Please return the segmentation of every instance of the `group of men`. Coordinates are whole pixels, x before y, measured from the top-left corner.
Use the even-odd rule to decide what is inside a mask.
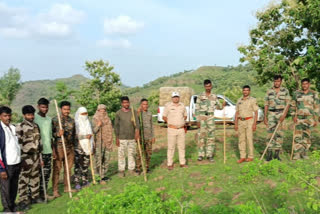
[[[294,153],[293,160],[308,159],[308,151],[311,145],[311,131],[312,127],[316,127],[320,116],[320,104],[318,92],[310,89],[310,79],[306,78],[301,80],[301,90],[294,91],[292,99],[287,88],[282,87],[283,76],[279,75],[275,75],[273,85],[266,93],[264,107],[264,122],[267,127],[268,136],[266,140],[267,151],[266,160],[270,161],[274,159],[280,160],[280,152],[282,151],[283,139],[283,122],[289,111],[293,119],[294,124],[293,151]],[[214,162],[215,145],[215,125],[216,121],[215,110],[222,109],[226,106],[226,102],[219,102],[219,98],[212,91],[212,82],[209,80],[204,80],[204,87],[205,91],[198,96],[196,104],[195,114],[198,124],[197,142],[198,148],[198,161],[203,161],[206,157],[210,162]],[[257,127],[258,113],[259,108],[256,99],[250,96],[251,90],[250,85],[245,85],[242,89],[243,96],[237,101],[235,117],[235,129],[238,134],[240,158],[237,163],[250,162],[254,160],[254,155],[253,134]],[[163,119],[168,125],[168,145],[167,162],[169,171],[174,168],[173,159],[175,146],[177,145],[179,152],[179,157],[180,167],[187,167],[185,157],[185,134],[184,129],[187,113],[184,105],[179,101],[180,97],[178,92],[172,92],[172,101],[166,105],[163,115]],[[226,115],[218,119],[225,119]]]
[[[24,210],[29,209],[31,203],[41,203],[48,196],[45,195],[53,164],[52,183],[53,197],[59,197],[58,185],[61,168],[64,167],[64,192],[76,191],[68,188],[68,182],[66,164],[70,173],[75,161],[76,186],[77,190],[88,185],[87,172],[89,160],[79,144],[81,136],[90,139],[94,139],[93,148],[96,161],[95,171],[100,177],[100,181],[103,185],[107,179],[106,175],[113,143],[113,130],[111,121],[107,114],[105,105],[99,105],[91,123],[87,121],[77,126],[74,119],[70,115],[71,103],[63,100],[60,104],[61,117],[48,118],[49,101],[42,97],[38,102],[38,114],[32,105],[23,106],[22,111],[25,120],[16,126],[11,124],[11,108],[4,106],[0,106],[0,168],[1,200],[5,212],[11,212],[20,209]],[[310,80],[306,78],[301,81],[302,89],[295,92],[291,98],[287,89],[282,86],[282,75],[275,75],[273,87],[267,91],[265,98],[264,119],[268,131],[266,160],[279,159],[283,141],[282,123],[289,111],[295,124],[294,141],[294,160],[307,159],[310,146],[311,127],[315,127],[319,118],[319,100],[318,93],[310,89]],[[122,96],[121,101],[121,109],[116,112],[114,124],[114,130],[118,152],[118,174],[121,178],[126,176],[126,155],[128,159],[128,174],[139,175],[142,171],[142,163],[146,164],[146,172],[150,172],[150,163],[152,152],[152,146],[155,142],[155,135],[153,127],[152,118],[147,99],[142,99],[137,112],[130,107],[130,102],[128,96]],[[212,84],[211,80],[204,80],[204,87],[205,91],[199,95],[196,104],[195,114],[198,124],[197,142],[198,146],[198,161],[207,160],[214,163],[215,145],[215,111],[223,108],[227,105],[225,101],[221,103],[216,95],[212,91]],[[237,101],[234,127],[238,134],[240,157],[237,163],[251,162],[254,158],[253,133],[256,129],[259,108],[256,99],[250,96],[251,88],[247,85],[242,88],[243,96]],[[168,141],[167,160],[168,170],[174,170],[174,159],[175,147],[177,146],[179,154],[179,163],[181,168],[188,168],[185,156],[185,138],[186,134],[185,123],[187,116],[186,108],[180,101],[180,96],[179,92],[172,92],[172,102],[166,103],[162,117],[167,124],[167,137]],[[80,106],[81,120],[87,120],[87,110]],[[19,196],[19,207],[14,203],[18,192]],[[79,135],[81,126],[83,130],[90,130]],[[64,137],[65,152],[63,146],[62,139]],[[81,177],[83,183],[79,184]]]

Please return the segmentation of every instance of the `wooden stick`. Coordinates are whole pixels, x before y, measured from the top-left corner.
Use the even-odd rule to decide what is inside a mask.
[[[275,136],[276,133],[281,123],[280,120],[276,127],[274,131],[272,136],[269,141],[260,159],[261,160],[262,160],[264,156],[272,141]]]
[[[139,139],[137,140],[138,148],[139,152],[142,166],[144,177],[145,182],[147,182],[146,169],[144,163],[144,161],[142,152],[141,148],[140,141]],[[133,122],[136,130],[137,127],[136,126],[136,121],[135,117],[134,110],[135,109],[131,108],[132,112]]]
[[[64,155],[65,160],[64,158],[64,160],[66,168],[67,177],[67,181],[68,187],[69,197],[72,198],[71,185],[70,183],[69,168],[67,156],[67,152],[66,151],[64,135],[61,136],[61,138],[63,147]],[[55,105],[57,114],[58,121],[60,130],[63,130],[61,121],[60,114],[58,107],[57,102],[58,101],[54,100]]]
[[[223,119],[224,133],[224,165],[226,162],[226,125],[225,110],[225,105],[223,108]],[[224,97],[225,99],[225,96]]]
[[[47,196],[46,184],[44,175],[44,171],[42,163],[43,161],[42,155],[40,152],[40,162],[41,170],[42,178],[43,186],[43,190],[45,198],[45,203],[49,202],[48,201]]]
[[[88,148],[89,146],[88,150],[89,149],[90,164],[91,172],[94,186],[96,183],[95,178],[93,165],[92,152],[90,139],[89,138]]]
[[[103,143],[102,132],[102,126],[101,124],[100,131],[100,149],[99,147],[100,151],[100,158],[99,156],[100,160],[100,164],[99,169],[100,181],[102,178],[102,159],[103,161],[102,156],[102,147]]]
[[[294,122],[293,136],[292,145],[291,153],[290,160],[294,159],[293,158],[294,148],[295,141],[294,143],[295,139],[295,135],[296,127],[296,123]],[[297,116],[297,108],[296,110],[295,119]]]

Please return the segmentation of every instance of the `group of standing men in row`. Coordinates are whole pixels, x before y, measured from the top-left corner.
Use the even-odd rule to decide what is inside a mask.
[[[64,166],[64,192],[68,192],[66,165],[67,160],[70,173],[74,164],[74,177],[75,189],[78,190],[89,185],[88,175],[89,161],[89,155],[94,153],[96,165],[95,170],[100,177],[100,182],[103,183],[108,179],[105,175],[108,169],[108,164],[113,142],[111,121],[108,116],[106,110],[106,106],[102,104],[99,105],[91,123],[88,117],[87,108],[81,107],[77,110],[74,120],[70,116],[70,102],[64,100],[60,104],[62,130],[58,121],[58,117],[51,118],[47,115],[49,108],[49,101],[44,98],[40,98],[37,106],[39,111],[35,114],[35,109],[32,105],[27,105],[22,108],[22,112],[24,120],[15,127],[11,122],[12,110],[8,107],[4,106],[0,106],[0,168],[1,200],[5,212],[14,212],[18,210],[28,210],[31,204],[38,203],[42,203],[47,197],[46,192],[51,173],[51,168],[53,165],[52,180],[53,197],[60,197],[58,189],[59,177],[61,169]],[[66,151],[66,158],[64,155],[62,140],[63,135]],[[19,196],[17,206],[15,203],[17,192]]]
[[[89,185],[88,177],[89,159],[90,154],[95,156],[95,174],[99,174],[102,185],[107,179],[106,175],[111,152],[113,148],[113,130],[111,121],[108,116],[106,106],[102,104],[99,105],[91,123],[89,119],[87,109],[80,106],[75,115],[75,120],[70,117],[70,102],[64,101],[60,103],[62,130],[60,126],[58,117],[51,118],[47,116],[50,101],[42,97],[38,102],[38,113],[35,114],[35,110],[30,104],[21,108],[25,119],[16,127],[11,124],[11,109],[5,106],[0,107],[0,167],[1,199],[5,211],[16,211],[15,199],[18,191],[19,195],[19,208],[23,210],[28,209],[31,203],[41,203],[45,197],[44,193],[47,187],[51,172],[51,160],[53,160],[52,186],[54,198],[60,196],[58,190],[59,176],[62,166],[64,166],[64,191],[68,192],[66,169],[67,160],[69,173],[74,165],[74,182],[76,191]],[[267,161],[274,159],[280,160],[280,153],[283,142],[283,133],[281,125],[290,110],[295,125],[294,142],[294,159],[308,158],[307,153],[310,147],[311,127],[315,127],[319,118],[319,100],[318,93],[310,89],[310,80],[306,78],[301,81],[302,89],[295,92],[291,98],[287,89],[281,86],[282,82],[282,75],[275,75],[273,87],[267,91],[265,98],[264,121],[267,127],[270,139],[274,133],[274,137],[268,146]],[[152,114],[148,110],[148,99],[142,99],[137,112],[130,107],[129,97],[125,96],[121,98],[121,109],[116,112],[114,127],[116,142],[118,149],[118,175],[124,178],[126,166],[126,156],[128,156],[128,174],[137,175],[142,172],[142,163],[146,163],[146,171],[150,172],[150,163],[152,151],[152,146],[155,142],[155,136],[152,121]],[[205,91],[198,96],[195,113],[198,123],[198,162],[206,158],[214,163],[215,141],[215,110],[223,108],[227,105],[225,101],[220,103],[218,97],[212,91],[212,84],[211,80],[204,80]],[[256,99],[250,96],[251,88],[247,85],[242,89],[243,96],[236,102],[235,129],[238,133],[240,156],[238,163],[253,161],[254,156],[253,133],[256,129],[258,113],[258,107]],[[180,96],[178,92],[172,92],[172,102],[166,103],[163,114],[163,118],[168,127],[167,131],[168,137],[167,164],[169,171],[174,169],[174,158],[175,147],[178,146],[180,168],[188,167],[185,157],[185,121],[187,117],[186,107],[180,102]],[[64,155],[62,140],[62,135],[65,141],[66,157]],[[137,142],[141,143],[142,152],[137,149]],[[40,169],[42,167],[44,176],[42,178]],[[136,155],[139,151],[145,161],[142,161],[141,155]]]

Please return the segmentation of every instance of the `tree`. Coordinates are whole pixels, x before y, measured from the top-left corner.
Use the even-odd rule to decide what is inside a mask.
[[[0,104],[8,105],[10,106],[15,97],[21,86],[21,82],[20,81],[21,78],[20,71],[16,68],[11,67],[0,79]]]
[[[55,88],[57,93],[55,97],[54,97],[57,101],[58,103],[64,100],[68,100],[75,92],[74,90],[69,89],[65,83],[61,81],[58,81]]]
[[[271,80],[274,74],[282,74],[285,80],[285,85],[292,91],[299,88],[300,78],[307,77],[313,78],[315,84],[316,80],[320,80],[318,73],[320,66],[320,60],[319,56],[320,52],[320,16],[319,14],[320,0],[283,0],[279,3],[273,4],[261,12],[257,12],[256,16],[258,20],[258,25],[250,31],[250,36],[251,40],[249,45],[245,46],[241,46],[237,49],[244,55],[239,61],[249,63],[258,74],[257,79],[260,84],[264,84]],[[320,83],[316,86],[320,89]]]
[[[98,61],[92,61],[94,62],[86,61],[85,64],[85,70],[89,73],[92,78],[85,83],[81,85],[80,90],[76,94],[76,101],[82,105],[87,107],[88,111],[90,115],[94,114],[99,103],[107,105],[107,110],[112,120],[115,116],[115,112],[119,109],[121,93],[120,88],[121,83],[119,75],[111,71],[115,68],[109,65],[109,63],[102,60]]]

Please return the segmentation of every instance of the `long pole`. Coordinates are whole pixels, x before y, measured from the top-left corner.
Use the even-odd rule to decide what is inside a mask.
[[[100,180],[103,178],[102,173],[102,163],[103,157],[102,159],[102,154],[103,154],[105,153],[101,151],[103,151],[103,145],[102,130],[103,130],[102,127],[104,125],[101,125],[100,130],[100,148],[99,148],[100,150],[99,155],[100,153],[100,158],[99,156],[100,161],[99,172]]]
[[[89,138],[88,148],[89,150],[90,164],[91,172],[94,186],[96,183],[95,178],[93,165],[92,152],[90,139]]]
[[[45,199],[46,204],[48,200],[47,197],[46,183],[45,180],[44,173],[43,164],[42,166],[43,160],[41,152],[40,154],[40,163],[41,169],[42,181],[43,185],[41,186],[43,186],[43,190],[45,198]]]
[[[145,182],[147,181],[146,170],[144,163],[144,161],[141,148],[140,141],[141,140],[137,139],[138,148],[140,156],[142,166],[143,170],[144,178]],[[134,110],[135,109],[131,108],[132,112],[133,121],[135,129],[136,129],[136,121],[135,117]]]
[[[66,168],[67,177],[67,181],[68,187],[69,197],[72,198],[71,186],[70,181],[68,160],[67,155],[65,144],[64,134],[63,136],[62,134],[61,138],[63,147],[64,155],[64,160]],[[55,105],[57,114],[58,121],[60,130],[63,130],[61,121],[60,114],[58,107],[57,102],[58,101],[54,100]]]
[[[223,108],[223,119],[224,133],[224,165],[226,162],[226,125],[225,110],[225,105]]]
[[[261,160],[262,160],[264,156],[272,141],[275,136],[276,133],[281,123],[280,120],[276,127],[274,131],[272,136],[269,141],[260,159]]]
[[[294,149],[295,141],[295,135],[296,127],[296,123],[294,122],[293,137],[292,142],[292,146],[290,160],[294,159],[293,158]],[[295,119],[297,116],[297,108],[296,110]]]

